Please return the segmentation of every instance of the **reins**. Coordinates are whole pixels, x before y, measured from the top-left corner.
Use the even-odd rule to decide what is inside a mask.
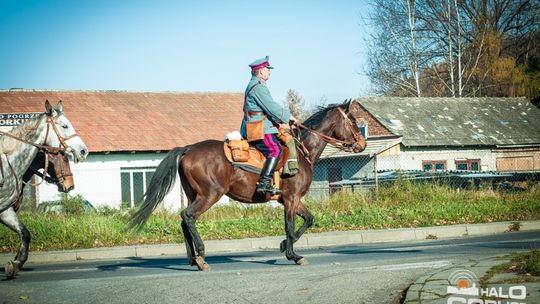
[[[341,115],[345,118],[345,122],[347,127],[351,132],[353,136],[354,140],[347,141],[338,139],[324,134],[308,127],[299,122],[295,122],[294,125],[311,133],[320,138],[325,142],[341,150],[341,151],[350,152],[352,151],[361,139],[353,127],[351,120],[341,107],[337,107]],[[301,149],[301,151],[305,156],[308,162],[312,165],[312,163],[309,157],[309,152],[303,143],[299,138],[299,135],[293,137],[296,141]]]
[[[7,132],[0,131],[0,136],[6,136],[16,140],[33,146],[46,153],[58,154],[58,153],[66,151],[68,146],[64,141],[79,135],[75,133],[65,138],[61,136],[59,131],[54,123],[56,119],[49,116],[47,118],[47,127],[46,131],[45,140],[48,138],[49,130],[51,124],[60,142],[61,147],[55,148],[57,147],[50,147],[43,144],[38,144],[27,140],[20,137],[15,136]]]

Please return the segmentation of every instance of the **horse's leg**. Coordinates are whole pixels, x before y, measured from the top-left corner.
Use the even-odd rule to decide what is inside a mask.
[[[5,267],[5,271],[6,275],[11,276],[15,276],[22,268],[28,257],[28,250],[31,237],[30,233],[23,223],[19,220],[13,208],[11,207],[6,210],[0,214],[0,221],[6,226],[17,233],[20,236],[21,242],[20,248],[14,260],[7,263]]]
[[[194,266],[195,264],[194,260],[195,252],[194,246],[193,243],[193,239],[189,230],[187,223],[183,220],[182,219],[181,226],[184,238],[184,243],[185,241],[187,259],[190,266]]]
[[[285,200],[284,208],[285,222],[285,230],[286,234],[285,247],[282,242],[281,247],[282,251],[285,251],[285,254],[288,260],[292,260],[299,265],[303,265],[307,263],[306,259],[298,255],[294,252],[293,245],[295,241],[295,218],[297,211],[298,204],[300,203],[299,198],[294,197],[289,200]]]
[[[305,230],[312,226],[314,218],[314,217],[300,200],[297,210],[296,214],[300,216],[303,220],[303,223],[301,227],[297,230],[295,234],[294,239],[295,242],[304,234]]]
[[[186,253],[189,265],[191,266],[195,265],[194,261],[195,251],[193,243],[193,237],[192,237],[188,226],[184,220],[182,220],[181,225],[182,230],[185,244],[186,248]],[[181,169],[179,171],[181,178],[182,186],[186,194],[188,202],[189,207],[195,199],[196,195],[189,185],[184,181],[186,180]]]
[[[293,242],[297,242],[300,237],[302,236],[306,229],[312,226],[314,217],[313,216],[307,209],[300,200],[298,207],[297,208],[296,215],[300,216],[303,220],[303,223],[301,227],[294,233]],[[281,252],[284,252],[286,249],[286,240],[285,240],[281,243],[280,248]]]
[[[196,264],[200,270],[210,270],[210,266],[205,261],[205,248],[204,243],[196,227],[196,221],[201,214],[208,210],[211,206],[217,202],[220,196],[217,197],[207,198],[198,195],[192,203],[180,213],[183,220],[182,225],[183,231],[187,230],[191,241],[195,248],[196,253],[194,259],[192,256],[190,263],[191,265]]]

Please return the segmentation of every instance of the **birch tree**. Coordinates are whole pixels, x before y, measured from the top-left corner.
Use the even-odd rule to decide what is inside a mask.
[[[422,66],[422,54],[417,43],[416,16],[416,0],[375,0],[372,2],[373,12],[369,17],[377,26],[375,33],[370,38],[368,56],[369,67],[366,72],[377,86],[380,93],[387,94],[394,94],[406,96],[422,96],[420,73]]]
[[[397,1],[381,0],[372,0],[374,14],[370,16],[372,24],[376,29],[368,46],[369,64],[367,73],[376,88],[375,92],[395,96],[452,96],[456,97],[469,96],[517,96],[525,94],[533,96],[540,77],[539,25],[540,7],[539,0],[401,0]]]

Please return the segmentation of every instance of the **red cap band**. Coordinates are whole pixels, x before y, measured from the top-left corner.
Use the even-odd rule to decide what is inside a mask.
[[[265,62],[264,62],[258,65],[251,67],[252,71],[253,70],[259,69],[264,67],[269,66],[269,62],[267,61]]]

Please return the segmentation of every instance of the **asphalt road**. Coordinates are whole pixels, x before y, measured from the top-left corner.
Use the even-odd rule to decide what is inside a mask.
[[[310,264],[305,266],[297,266],[286,260],[283,255],[275,250],[212,255],[207,258],[212,267],[211,272],[198,272],[195,267],[188,266],[185,257],[176,256],[91,261],[57,264],[29,264],[17,278],[9,280],[4,278],[0,282],[0,303],[232,303],[392,303],[401,290],[424,274],[449,265],[462,263],[470,258],[488,257],[540,247],[540,231],[507,233],[492,236],[430,241],[384,243],[371,245],[329,247],[298,252],[309,260]]]

